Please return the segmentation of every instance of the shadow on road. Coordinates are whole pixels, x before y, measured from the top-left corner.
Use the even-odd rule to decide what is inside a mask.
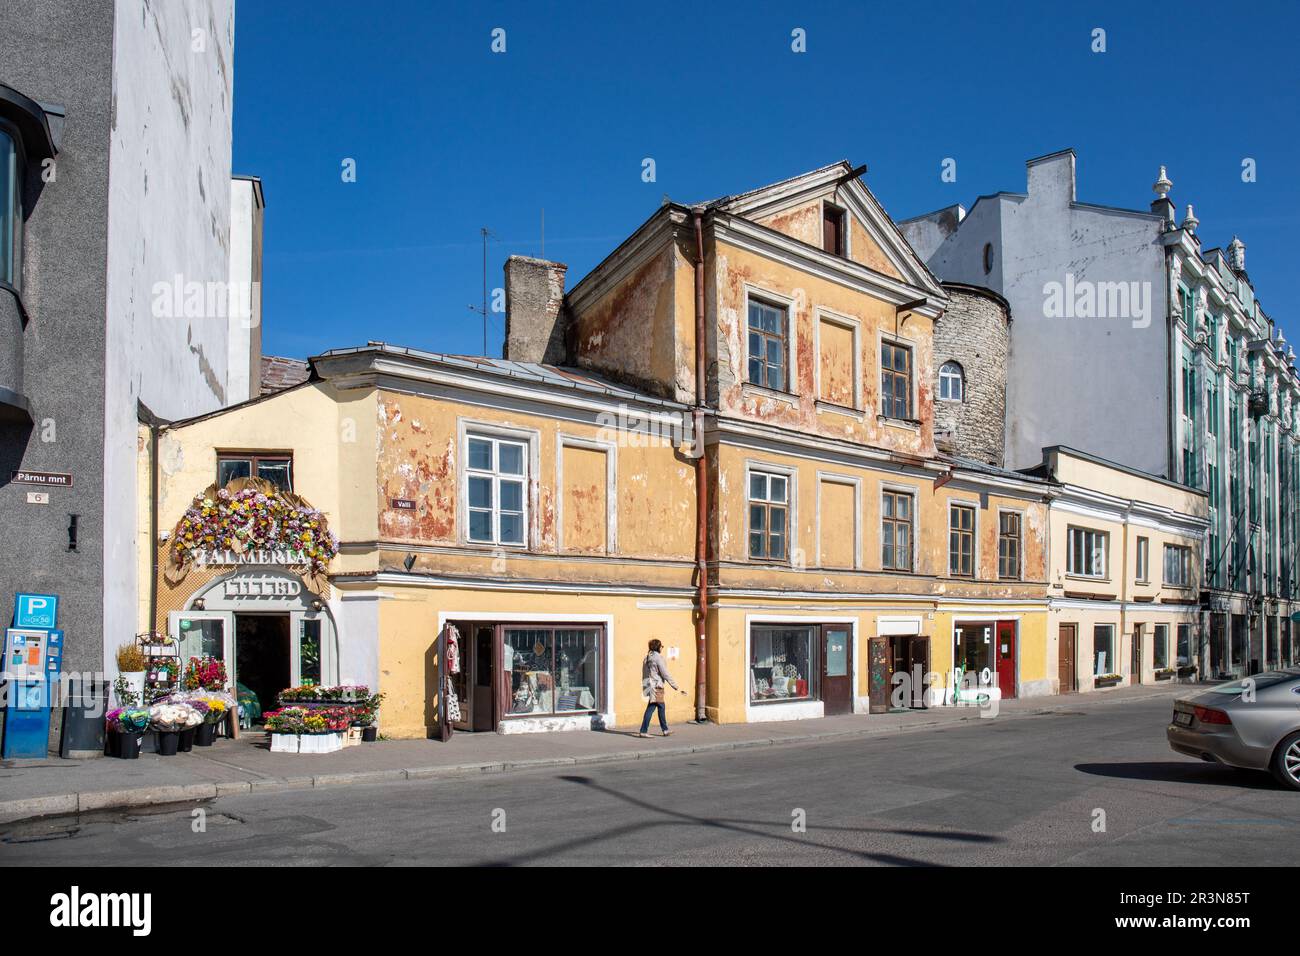
[[[768,823],[699,816],[668,809],[628,795],[579,775],[563,775],[558,779],[580,785],[645,811],[649,816],[642,822],[613,828],[598,836],[564,841],[483,864],[489,866],[515,866],[539,860],[551,860],[557,854],[573,848],[589,849],[596,843],[666,826],[701,826],[756,837],[842,853],[867,861],[894,866],[936,866],[932,862],[894,854],[857,850],[820,842],[806,834],[792,834],[789,821]],[[971,843],[1002,843],[1001,837],[963,831],[898,830],[864,827],[831,827],[815,826],[814,830],[905,836]]]
[[[1151,761],[1149,762],[1076,764],[1074,769],[1092,775],[1124,779],[1221,786],[1235,786],[1245,789],[1268,790],[1283,790],[1268,773],[1260,771],[1248,771],[1206,762],[1195,763],[1184,761]]]

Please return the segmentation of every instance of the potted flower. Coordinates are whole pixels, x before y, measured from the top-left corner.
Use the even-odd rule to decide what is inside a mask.
[[[185,703],[166,702],[152,705],[149,709],[150,725],[156,732],[158,741],[157,752],[163,757],[177,754],[180,742],[180,733],[187,728],[197,726],[203,719],[197,710]]]
[[[365,706],[356,722],[362,727],[362,742],[375,742],[377,738],[377,729],[376,722],[380,706],[385,695],[381,692],[373,695],[366,699]]]
[[[137,759],[142,748],[143,736],[150,723],[150,713],[148,709],[137,707],[124,707],[109,711],[106,715],[106,728],[110,735],[112,755],[122,759]]]
[[[145,674],[148,665],[144,654],[137,644],[133,641],[120,645],[116,652],[116,661],[119,672],[119,677],[114,686],[120,704],[125,707],[140,703],[142,699],[145,685]]]
[[[1167,668],[1156,669],[1155,676],[1156,681],[1166,681],[1172,679],[1178,671],[1174,668],[1165,667]]]
[[[208,709],[207,701],[200,699],[192,699],[184,702],[184,705],[194,712],[199,717],[197,722],[192,718],[188,719],[186,725],[180,732],[178,748],[179,752],[191,752],[196,742],[196,733],[204,725]]]
[[[1116,686],[1123,677],[1119,674],[1101,674],[1095,676],[1094,686],[1097,688],[1106,688]]]
[[[205,708],[203,722],[197,729],[195,740],[195,745],[204,747],[211,746],[215,737],[216,726],[228,715],[228,709],[224,700],[216,697],[206,697],[201,702]],[[198,700],[192,703],[200,703]]]

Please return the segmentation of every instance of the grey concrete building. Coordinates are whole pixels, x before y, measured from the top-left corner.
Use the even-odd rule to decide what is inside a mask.
[[[1300,658],[1289,615],[1300,610],[1300,578],[1295,569],[1300,523],[1295,497],[1300,464],[1300,383],[1293,352],[1263,309],[1245,268],[1245,244],[1235,236],[1225,249],[1203,249],[1192,203],[1179,221],[1165,168],[1161,166],[1149,209],[1122,209],[1080,202],[1076,194],[1076,155],[1068,149],[1027,161],[1027,192],[981,196],[969,210],[956,205],[900,223],[901,230],[934,273],[945,281],[987,286],[1009,301],[1013,316],[1006,405],[1006,465],[1020,469],[1037,466],[1045,446],[1064,444],[1207,493],[1211,520],[1205,541],[1204,627],[1197,646],[1179,648],[1179,656],[1216,676],[1250,673]]]
[[[138,617],[137,420],[142,408],[168,420],[200,414],[257,395],[259,363],[253,329],[256,289],[232,284],[232,243],[240,252],[244,280],[260,274],[260,187],[232,234],[231,136],[234,0],[32,0],[0,5],[0,359],[0,500],[8,546],[0,551],[0,613],[9,620],[16,590],[58,593],[68,670],[114,673],[114,648],[134,638]]]
[[[934,362],[936,379],[933,384],[935,441],[940,452],[997,466],[1004,465],[1005,405],[1010,348],[1011,309],[1005,299],[987,288],[946,281],[943,285],[950,302],[934,328]]]

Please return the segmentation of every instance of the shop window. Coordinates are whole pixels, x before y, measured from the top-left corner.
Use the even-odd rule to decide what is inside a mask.
[[[468,540],[478,543],[523,545],[525,541],[526,515],[526,491],[528,447],[526,443],[489,436],[470,435],[467,444],[466,492],[468,509]]]
[[[748,303],[748,382],[774,390],[788,391],[787,377],[788,311],[783,307],[751,298]]]
[[[882,568],[886,570],[911,571],[912,566],[913,496],[906,492],[885,491],[882,495]]]
[[[1188,587],[1190,583],[1190,576],[1191,554],[1190,548],[1183,546],[1166,545],[1164,549],[1164,585],[1172,587]]]
[[[1157,671],[1168,667],[1169,653],[1169,630],[1168,625],[1157,623],[1154,627],[1153,650],[1153,666]]]
[[[787,540],[789,497],[789,481],[787,476],[752,471],[749,477],[749,554],[752,559],[785,560],[787,553]]]
[[[6,283],[17,288],[21,286],[22,220],[22,184],[23,162],[16,138],[0,125],[0,282]]]
[[[961,365],[954,361],[947,361],[940,367],[939,396],[941,400],[961,403],[964,397],[964,373]]]
[[[972,577],[974,573],[974,548],[975,508],[964,505],[954,505],[949,508],[950,520],[950,574],[954,576]]]
[[[319,619],[302,619],[300,623],[299,648],[299,683],[303,685],[319,685],[322,679],[321,674],[321,623]]]
[[[814,627],[753,626],[751,633],[750,702],[756,704],[785,701],[814,699],[815,691],[812,680],[813,667]]]
[[[989,685],[994,679],[995,660],[993,644],[993,626],[989,624],[965,624],[955,627],[955,639],[954,660],[957,671],[957,680],[959,684],[966,674],[973,674],[980,685]]]
[[[292,490],[292,456],[284,453],[232,453],[220,452],[218,456],[218,486],[223,487],[233,479],[255,477],[268,481],[279,490],[288,492]]]
[[[1106,533],[1084,528],[1070,527],[1068,532],[1067,573],[1078,576],[1104,578],[1107,572],[1107,549],[1108,537]]]
[[[1102,676],[1118,673],[1114,644],[1114,625],[1095,625],[1094,630],[1094,676]]]
[[[508,627],[503,630],[503,670],[509,682],[505,713],[513,716],[576,713],[600,710],[603,698],[602,689],[603,629],[596,627],[556,627],[552,628]]]
[[[883,341],[881,345],[882,403],[882,415],[887,418],[909,420],[913,419],[911,402],[912,386],[912,353],[908,346]]]

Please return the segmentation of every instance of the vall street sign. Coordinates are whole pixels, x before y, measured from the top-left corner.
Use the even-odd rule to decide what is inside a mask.
[[[72,474],[64,473],[36,472],[18,470],[13,472],[12,481],[18,483],[34,484],[48,486],[70,487],[74,484]]]

